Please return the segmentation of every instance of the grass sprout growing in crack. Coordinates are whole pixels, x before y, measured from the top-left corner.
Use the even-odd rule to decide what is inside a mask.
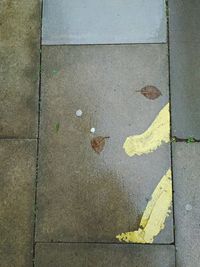
[[[171,142],[177,142],[177,141],[176,137],[172,137],[171,140]]]
[[[60,128],[60,123],[56,123],[55,126],[55,131],[57,134]]]
[[[190,137],[187,139],[187,143],[194,143],[195,141],[196,140],[192,137]]]

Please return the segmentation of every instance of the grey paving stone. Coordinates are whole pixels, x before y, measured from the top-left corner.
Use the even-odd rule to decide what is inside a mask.
[[[200,77],[199,73],[200,65],[200,48],[199,44],[200,40],[200,22],[199,18],[200,10],[200,1],[196,0],[192,1],[182,0],[169,0],[170,14],[170,59],[171,79],[172,112],[172,134],[181,138],[185,138],[192,136],[200,139],[200,95],[199,91]]]
[[[39,67],[39,50],[40,38],[39,34],[40,30],[40,0],[31,1],[23,0],[19,1],[15,0],[4,0],[0,2],[0,85],[1,90],[0,97],[0,137],[34,138],[37,132],[37,111]]]
[[[167,245],[152,245],[148,246],[136,245],[123,245],[101,244],[57,244],[37,244],[36,249],[36,267],[66,267],[64,266],[73,267],[91,267],[95,266],[108,267],[123,267],[121,266],[128,267],[145,267],[143,266],[152,267],[175,267],[174,247]]]
[[[36,141],[6,141],[0,140],[0,160],[1,164],[0,173],[0,245],[0,266],[5,267],[27,267],[32,266],[33,217],[34,201],[35,168],[36,164],[35,160],[36,156]]]
[[[162,0],[156,0],[152,1],[146,0],[126,0],[126,3],[122,0],[115,1],[97,0],[96,1],[88,0],[84,1],[80,0],[73,1],[67,0],[44,0],[43,27],[43,44],[92,44],[127,43],[159,43],[166,42],[166,23],[165,2]]]
[[[167,49],[166,45],[129,45],[115,46],[110,45],[106,46],[65,46],[43,47],[42,102],[41,133],[38,196],[38,208],[37,241],[80,241],[117,242],[115,236],[120,233],[138,229],[139,223],[147,202],[159,181],[170,167],[170,146],[166,144],[153,153],[142,156],[128,157],[122,147],[127,136],[141,133],[147,129],[163,106],[168,102],[168,74]],[[162,96],[154,101],[146,98],[136,91],[147,84],[153,84],[161,90]],[[90,144],[91,137],[100,135],[109,136],[103,152],[99,155],[94,152]],[[173,242],[172,215],[167,220],[166,229],[157,237],[156,242],[169,243]],[[83,113],[82,117],[77,117],[75,112],[80,109]],[[96,127],[95,135],[90,133],[91,127]]]
[[[175,234],[176,232],[177,260],[177,267],[195,267],[199,266],[200,258],[200,209],[199,205],[200,197],[199,193],[200,191],[199,175],[200,171],[200,167],[199,163],[200,159],[200,144],[195,143],[195,144],[178,143],[173,146],[173,152],[174,186],[175,192],[174,196],[175,206],[175,219],[176,225]]]

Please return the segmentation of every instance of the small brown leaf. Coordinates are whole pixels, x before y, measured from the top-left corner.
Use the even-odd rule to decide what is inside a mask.
[[[110,137],[106,137],[98,136],[99,137],[94,137],[91,141],[91,145],[95,152],[99,154],[100,154],[100,151],[101,153],[105,145],[105,139],[109,138]]]
[[[142,88],[143,89],[136,91],[139,92],[147,98],[151,100],[155,100],[157,98],[162,95],[159,89],[154,86],[151,86],[149,85]]]

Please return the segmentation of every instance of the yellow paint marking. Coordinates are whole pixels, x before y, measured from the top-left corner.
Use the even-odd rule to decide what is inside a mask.
[[[125,142],[123,148],[124,148],[126,153],[130,156],[146,154],[152,152],[158,148],[162,143],[163,142],[168,143],[170,140],[170,121],[169,106],[169,102],[159,113],[156,118],[148,129],[143,133],[142,134],[128,137]]]
[[[165,221],[171,211],[170,209],[172,202],[172,187],[171,170],[169,169],[165,175],[164,175],[155,189],[142,217],[138,231],[123,233],[115,237],[121,241],[136,243],[153,243],[154,237],[156,237],[164,227]]]

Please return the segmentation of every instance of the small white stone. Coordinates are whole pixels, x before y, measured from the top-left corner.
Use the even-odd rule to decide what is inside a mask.
[[[185,207],[186,211],[191,211],[192,209],[192,205],[188,204],[187,203]]]
[[[96,129],[95,128],[91,128],[90,131],[91,133],[95,133]]]
[[[81,111],[80,109],[76,111],[76,115],[77,117],[81,117],[83,113],[82,110]]]

